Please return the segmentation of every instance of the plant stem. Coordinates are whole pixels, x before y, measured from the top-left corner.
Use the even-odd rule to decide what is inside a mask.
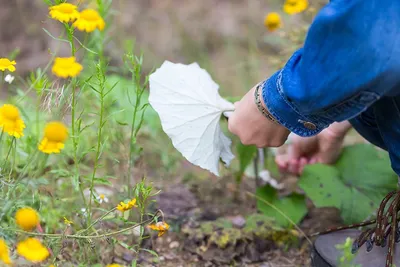
[[[0,158],[2,155],[2,146],[3,148],[2,141],[4,133],[4,131],[1,131],[0,138]]]
[[[2,88],[4,83],[5,73],[5,71],[2,71],[2,75],[0,83],[0,88]]]
[[[87,207],[86,199],[84,195],[83,188],[83,182],[80,176],[80,172],[78,156],[77,157],[78,143],[78,137],[79,133],[76,132],[75,119],[76,121],[75,115],[76,117],[76,101],[75,82],[72,87],[72,93],[71,114],[71,125],[72,131],[73,151],[75,172],[75,174],[74,183],[78,183],[79,191],[85,207]]]
[[[76,48],[74,42],[73,34],[73,30],[72,26],[68,25],[70,24],[64,23],[64,26],[66,30],[68,40],[69,40],[71,48],[71,52],[72,56],[75,56],[76,50]]]
[[[96,172],[98,167],[98,163],[100,155],[101,144],[102,136],[102,131],[104,124],[103,118],[104,116],[104,97],[105,99],[104,92],[104,77],[101,77],[100,83],[99,86],[100,87],[98,92],[100,95],[100,110],[99,121],[97,139],[96,153],[95,156],[93,170],[91,179],[90,190],[90,195],[88,211],[88,219],[89,225],[91,222],[91,216],[92,200],[94,196],[93,190],[94,188],[94,183]],[[98,67],[101,68],[101,66]],[[101,71],[103,70],[98,70]]]
[[[260,201],[274,209],[276,211],[286,219],[302,234],[306,239],[309,243],[309,244],[313,245],[312,241],[309,238],[299,226],[295,223],[294,223],[292,219],[291,219],[284,213],[274,205],[266,200],[248,191],[246,193],[250,196]]]
[[[13,137],[8,151],[6,157],[4,161],[1,169],[3,170],[8,159],[12,149],[14,143],[16,139],[17,138]]]
[[[156,216],[161,212],[157,211],[150,219],[123,229],[116,231],[103,234],[99,235],[71,235],[57,234],[53,234],[37,233],[29,232],[17,229],[8,229],[6,228],[2,230],[26,234],[26,235],[35,236],[39,236],[53,238],[58,238],[56,239],[65,238],[85,239],[89,239],[102,238],[119,234],[133,229],[139,226],[141,226],[149,223],[153,221]]]
[[[131,198],[131,179],[132,175],[133,159],[132,160],[133,154],[133,144],[132,144],[135,137],[134,135],[135,131],[135,124],[138,107],[138,103],[136,98],[136,103],[135,103],[133,116],[131,128],[130,141],[129,161],[127,177],[128,193],[128,197]]]
[[[95,225],[109,214],[117,209],[116,208],[115,206],[114,208],[110,210],[103,215],[97,219],[90,225],[85,229],[82,230],[78,232],[78,234],[83,233],[89,230]]]
[[[10,169],[8,181],[11,182],[11,175],[15,166],[16,158],[16,140],[14,137],[15,141],[15,142],[11,144],[13,157],[12,164]]]

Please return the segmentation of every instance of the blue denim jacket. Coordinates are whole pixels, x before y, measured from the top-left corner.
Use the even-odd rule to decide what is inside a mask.
[[[302,136],[313,136],[334,122],[349,120],[358,131],[371,142],[389,151],[394,169],[400,176],[400,33],[400,0],[333,0],[322,8],[311,25],[303,48],[295,52],[283,68],[266,81],[263,88],[263,98],[268,109],[281,124],[296,134]]]

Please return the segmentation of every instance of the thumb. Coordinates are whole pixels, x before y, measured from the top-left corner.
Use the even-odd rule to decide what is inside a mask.
[[[298,142],[294,142],[288,146],[288,151],[287,156],[288,154],[288,159],[297,159],[301,157],[302,155],[302,153],[301,144],[297,143]]]

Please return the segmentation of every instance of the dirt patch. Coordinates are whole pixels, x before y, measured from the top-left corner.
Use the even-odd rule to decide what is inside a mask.
[[[234,199],[234,194],[231,189],[233,178],[225,177],[213,182],[207,181],[198,181],[185,184],[180,183],[164,188],[162,193],[157,197],[157,208],[161,208],[173,226],[171,231],[163,237],[154,239],[152,243],[148,243],[148,248],[154,249],[159,255],[159,262],[154,262],[155,258],[150,255],[142,255],[141,262],[144,266],[233,266],[300,266],[310,266],[310,247],[307,241],[296,231],[282,229],[268,219],[257,213],[253,199],[247,198],[245,193],[241,194],[239,201]],[[299,226],[308,234],[341,224],[340,218],[336,209],[318,209],[309,204],[310,211]],[[243,183],[243,193],[247,190],[254,190],[254,181],[248,180]]]

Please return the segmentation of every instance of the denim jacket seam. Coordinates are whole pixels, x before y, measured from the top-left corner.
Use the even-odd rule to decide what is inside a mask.
[[[376,92],[370,91],[360,91],[346,99],[341,101],[340,102],[330,106],[330,107],[325,108],[313,113],[313,115],[320,116],[324,116],[328,111],[332,110],[336,110],[352,101],[358,97],[363,94],[369,94],[375,96],[375,100],[373,101],[377,101],[380,97]],[[365,106],[366,109],[368,107],[366,103]]]
[[[282,99],[284,100],[286,104],[290,107],[300,116],[304,118],[304,115],[301,114],[296,107],[292,105],[293,104],[288,101],[287,102],[287,98],[283,92],[283,88],[282,81],[283,73],[282,75],[283,70],[281,70],[278,75],[276,83],[277,90]]]
[[[306,122],[310,120],[298,112],[298,110],[291,105],[286,100],[286,98],[283,93],[282,88],[283,88],[280,82],[282,77],[282,70],[278,75],[275,83],[275,87],[277,91],[282,102],[286,104],[290,110],[296,114],[298,118],[297,120],[297,124],[288,123],[284,120],[277,114],[273,108],[269,107],[267,103],[266,104],[269,111],[276,119],[281,125],[287,128],[291,131],[297,134],[305,137],[312,136],[316,134],[326,127],[326,125],[322,125],[319,121],[313,121],[317,127],[315,130],[306,129],[302,124],[301,127],[298,123]],[[263,88],[268,80],[267,80],[262,83]]]
[[[281,70],[278,75],[276,82],[276,87],[278,92],[280,96],[283,100],[300,118],[298,121],[300,123],[308,121],[312,122],[318,126],[318,128],[325,128],[326,124],[321,122],[317,113],[310,116],[305,116],[304,114],[300,113],[298,109],[291,103],[288,101],[283,91],[282,79],[283,75],[283,73],[282,75],[283,70]],[[300,128],[298,127],[298,129],[302,129]],[[310,131],[306,131],[307,133]]]

